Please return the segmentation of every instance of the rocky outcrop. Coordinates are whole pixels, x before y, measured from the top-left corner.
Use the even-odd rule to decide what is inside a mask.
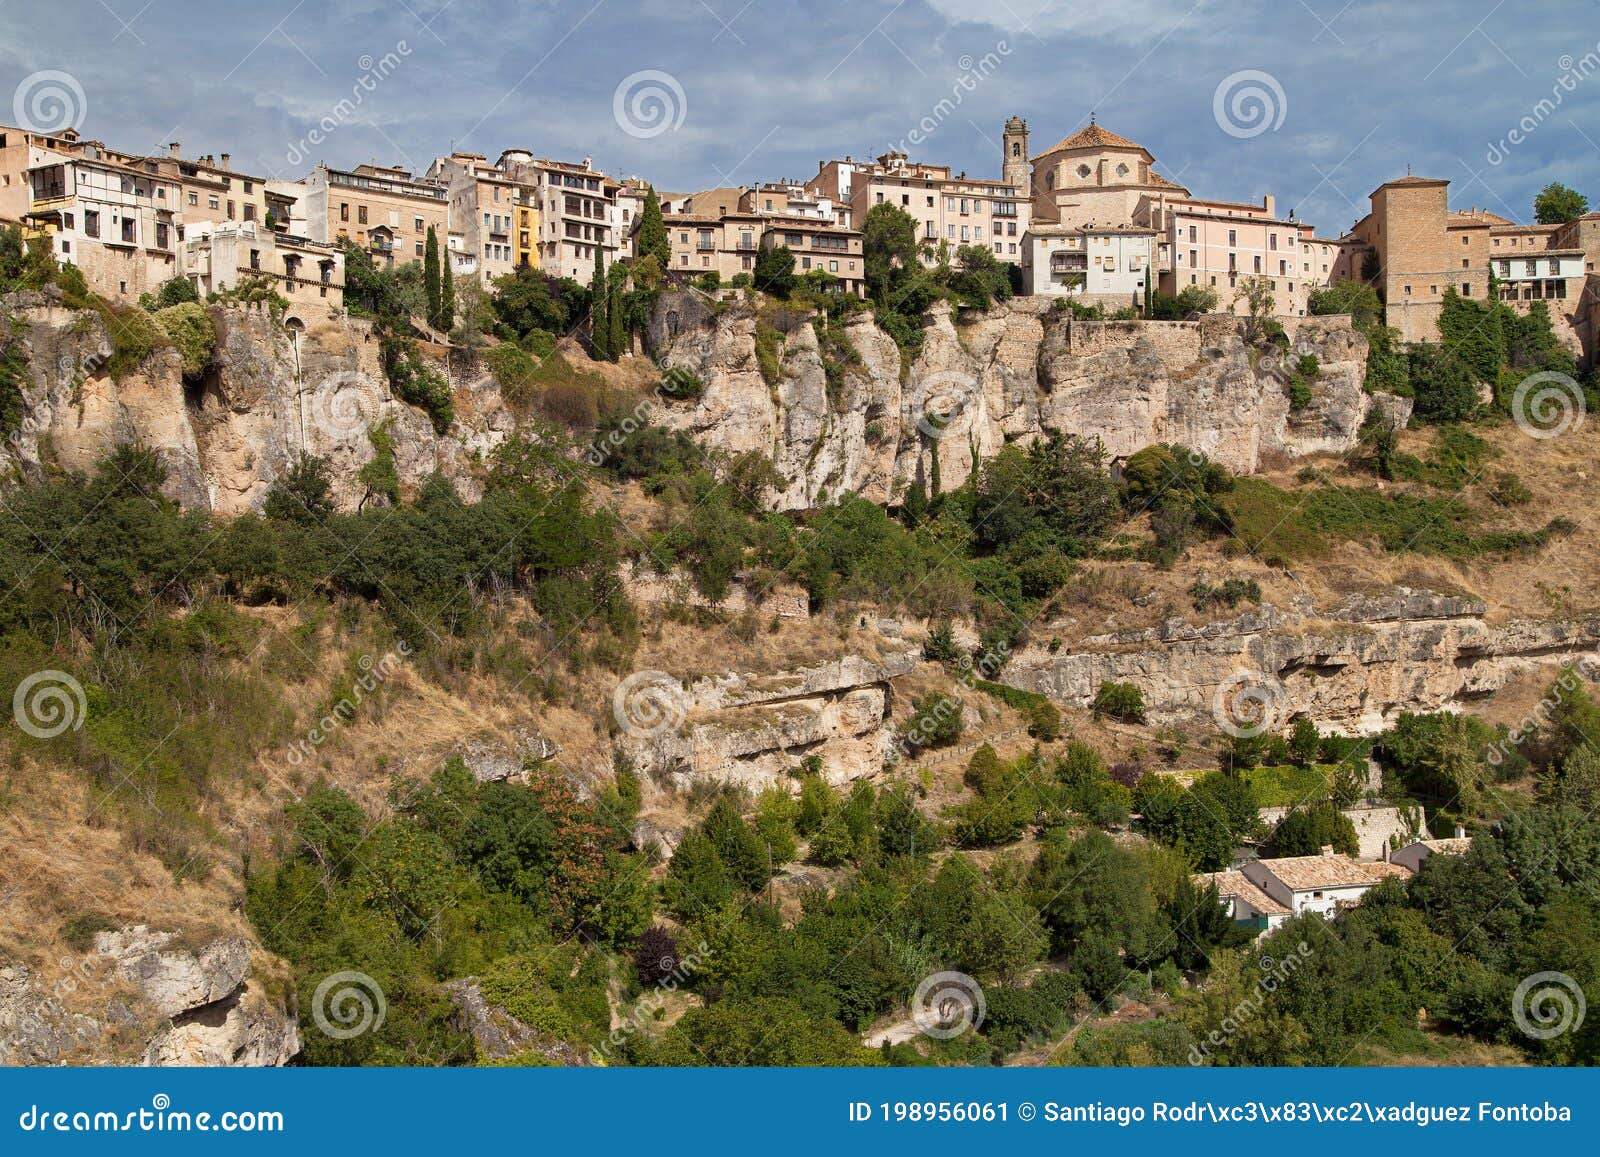
[[[97,934],[91,951],[80,957],[62,959],[59,978],[48,984],[20,963],[0,967],[0,1065],[134,1061],[148,1065],[268,1066],[285,1065],[301,1048],[296,1021],[251,975],[251,948],[241,935],[220,935],[194,948],[181,943],[175,934],[138,925]]]
[[[443,989],[457,1010],[453,1018],[456,1027],[473,1037],[480,1059],[494,1061],[535,1054],[557,1066],[585,1066],[591,1063],[589,1053],[567,1042],[559,1040],[524,1023],[499,1006],[490,1004],[483,994],[477,977],[469,977],[445,983]]]
[[[184,380],[177,351],[158,348],[137,370],[114,381],[105,369],[112,352],[111,336],[100,314],[64,309],[58,295],[29,294],[0,298],[0,346],[12,339],[28,363],[29,377],[23,388],[21,425],[0,447],[0,478],[40,476],[48,466],[88,473],[116,445],[134,441],[157,452],[168,469],[165,493],[187,506],[229,515],[260,507],[270,486],[303,452],[328,458],[336,503],[352,509],[365,495],[357,473],[375,455],[371,431],[386,425],[402,485],[414,486],[436,471],[451,478],[466,497],[476,496],[478,463],[515,430],[515,421],[487,372],[450,368],[457,420],[445,436],[436,435],[426,413],[393,397],[379,364],[377,340],[367,322],[322,310],[302,309],[277,318],[263,305],[212,306],[218,341],[211,365],[199,380]]]
[[[619,687],[616,708],[623,733],[618,742],[639,770],[680,787],[707,780],[761,789],[776,783],[807,755],[819,755],[828,778],[836,784],[880,771],[892,740],[887,721],[892,701],[891,680],[913,669],[921,652],[900,644],[873,660],[855,655],[774,675],[726,674],[697,680],[687,687],[656,671],[649,682]],[[636,699],[647,695],[652,699],[648,713]]]
[[[1363,391],[1367,343],[1345,317],[1283,318],[1291,345],[1286,353],[1247,344],[1240,319],[1222,315],[1191,322],[1084,322],[1055,310],[1044,299],[1020,299],[958,319],[942,304],[929,315],[921,350],[903,373],[900,351],[866,312],[850,316],[825,350],[812,319],[785,312],[760,314],[748,304],[711,304],[689,293],[664,296],[652,325],[651,345],[664,365],[687,369],[706,387],[694,402],[664,402],[657,419],[728,453],[758,452],[770,456],[785,485],[774,504],[783,509],[814,507],[848,492],[882,503],[896,499],[909,482],[931,475],[936,442],[942,486],[960,485],[976,460],[992,455],[1007,443],[1057,432],[1099,437],[1112,457],[1124,456],[1155,442],[1177,442],[1205,452],[1237,473],[1253,473],[1266,453],[1297,455],[1351,449],[1372,406],[1383,403],[1402,423],[1410,411],[1401,399],[1376,399]],[[1292,366],[1305,354],[1316,357],[1319,369],[1308,406],[1292,412],[1286,385]],[[778,381],[769,384],[757,355],[758,330],[776,330],[782,345]]]
[[[1001,677],[1007,682],[1073,706],[1088,706],[1104,681],[1128,682],[1140,687],[1152,722],[1185,722],[1229,713],[1232,697],[1242,692],[1268,705],[1278,724],[1302,715],[1347,733],[1375,733],[1402,711],[1436,711],[1494,693],[1512,677],[1546,663],[1584,656],[1600,641],[1600,621],[1522,620],[1491,626],[1480,600],[1402,589],[1391,595],[1353,598],[1321,612],[1304,600],[1285,610],[1266,605],[1229,620],[1197,625],[1176,618],[1151,629],[1088,637],[1052,653],[1039,645],[1019,649]]]

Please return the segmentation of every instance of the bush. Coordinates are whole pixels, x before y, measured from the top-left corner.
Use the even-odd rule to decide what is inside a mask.
[[[524,404],[532,397],[539,368],[534,356],[517,344],[503,341],[486,352],[485,358],[491,373],[506,399],[513,404]]]
[[[959,740],[963,729],[963,704],[960,700],[939,692],[930,692],[914,702],[914,713],[901,730],[902,740],[913,749],[948,746]]]
[[[1093,699],[1092,708],[1095,713],[1126,722],[1143,723],[1146,718],[1145,707],[1141,690],[1132,684],[1110,681],[1102,683]]]
[[[185,377],[191,379],[199,377],[209,365],[214,354],[217,334],[215,324],[207,308],[196,301],[160,308],[154,315],[154,319],[168,339],[178,350],[182,359],[182,371]],[[190,283],[185,279],[176,279],[186,286]]]
[[[424,358],[412,342],[385,334],[380,343],[380,359],[387,379],[394,394],[408,404],[416,406],[428,414],[436,434],[443,435],[453,422],[454,412],[452,391],[444,374]]]
[[[959,648],[954,640],[953,627],[949,620],[944,620],[930,627],[929,634],[923,645],[923,656],[926,660],[943,664],[954,663],[959,657]]]

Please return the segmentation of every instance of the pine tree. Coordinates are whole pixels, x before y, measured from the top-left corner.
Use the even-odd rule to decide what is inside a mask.
[[[440,329],[447,332],[453,329],[455,314],[455,295],[450,261],[446,260],[443,264],[440,311]]]
[[[638,253],[639,257],[654,256],[663,272],[670,267],[670,245],[658,198],[653,188],[648,188],[643,209],[639,232]]]
[[[437,237],[434,227],[430,225],[427,230],[424,259],[424,288],[428,323],[436,329],[441,328],[441,289],[440,258]]]
[[[595,245],[595,268],[590,287],[591,327],[591,345],[597,358],[608,359],[610,355],[608,343],[610,332],[607,310],[609,294],[602,246]]]

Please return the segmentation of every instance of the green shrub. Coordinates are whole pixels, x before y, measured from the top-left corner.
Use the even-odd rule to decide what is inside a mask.
[[[454,419],[453,395],[446,376],[423,356],[413,343],[386,334],[381,340],[380,356],[385,375],[394,394],[408,404],[416,406],[428,414],[436,433],[442,435],[447,432]]]
[[[207,307],[196,302],[166,306],[155,312],[154,319],[171,344],[176,347],[182,357],[182,371],[186,378],[198,378],[209,365],[214,355],[217,335],[215,324]],[[187,280],[177,279],[187,286]]]
[[[1117,719],[1124,722],[1143,723],[1146,717],[1145,707],[1141,690],[1132,684],[1110,681],[1101,684],[1093,700],[1092,708],[1095,713]]]

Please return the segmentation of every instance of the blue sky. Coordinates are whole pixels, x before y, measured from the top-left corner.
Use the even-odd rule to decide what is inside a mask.
[[[511,145],[645,177],[673,191],[812,174],[823,157],[874,155],[910,139],[911,154],[979,174],[998,173],[1000,127],[1012,112],[1028,118],[1036,152],[1073,131],[1096,109],[1100,123],[1149,147],[1162,170],[1205,198],[1256,199],[1267,192],[1334,236],[1365,210],[1370,189],[1405,170],[1452,180],[1452,201],[1527,220],[1535,191],[1560,179],[1600,202],[1600,4],[1597,0],[1133,0],[1087,5],[1067,0],[571,0],[0,0],[0,107],[4,122],[39,98],[64,92],[70,115],[44,100],[34,115],[79,116],[83,133],[141,151],[178,139],[187,154],[232,152],[235,167],[299,177],[317,157],[342,166],[373,160],[421,168],[454,145],[491,156]],[[1227,98],[1242,86],[1264,96],[1267,122],[1246,94],[1234,113]]]

